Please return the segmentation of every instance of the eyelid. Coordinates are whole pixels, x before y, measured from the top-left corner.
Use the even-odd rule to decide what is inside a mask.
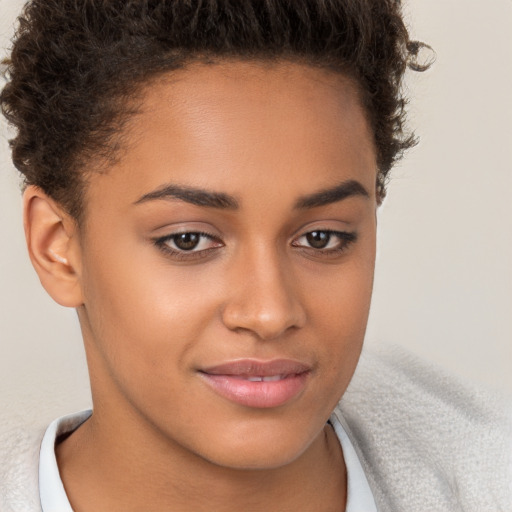
[[[152,229],[150,235],[152,239],[161,238],[167,236],[178,235],[184,233],[203,233],[208,236],[215,237],[220,239],[221,235],[218,229],[208,222],[194,221],[181,221],[183,222],[163,223],[157,227]]]
[[[312,233],[316,232],[327,233],[327,234],[337,236],[337,237],[347,241],[354,241],[357,237],[357,233],[354,231],[348,231],[336,229],[328,228],[312,228],[302,232],[298,235],[294,237],[292,241],[292,246],[295,241]]]
[[[150,239],[156,247],[172,259],[192,262],[196,260],[205,258],[226,245],[219,235],[202,229],[205,225],[194,225],[188,224],[176,225],[172,230],[170,225],[165,228],[165,234],[154,236]],[[354,231],[323,226],[318,223],[312,224],[302,228],[289,242],[291,246],[309,256],[317,258],[326,257],[334,258],[349,249],[349,246],[357,240],[358,234]],[[315,247],[299,240],[314,232],[327,233],[331,238],[327,240],[326,247]],[[197,234],[200,238],[198,245],[191,248],[180,248],[176,242],[171,242],[183,234]],[[337,238],[335,247],[329,247],[333,242],[332,238]],[[204,239],[208,240],[208,246],[204,248]],[[164,228],[157,230],[162,232]]]
[[[350,248],[351,245],[357,241],[358,233],[354,231],[345,231],[327,228],[325,229],[315,227],[304,231],[292,240],[291,245],[302,251],[308,255],[321,258],[322,257],[335,257],[340,255]],[[339,241],[336,247],[331,247],[317,248],[310,246],[299,244],[297,241],[313,232],[318,232],[327,233],[332,236],[336,236]]]
[[[189,262],[193,262],[207,257],[214,252],[224,246],[224,244],[221,239],[217,236],[207,232],[188,228],[188,229],[182,228],[184,229],[179,229],[162,236],[153,238],[154,245],[167,256],[177,261]],[[201,249],[193,248],[189,250],[181,249],[178,247],[172,247],[168,242],[182,234],[196,234],[201,237],[209,239],[213,244],[212,246]]]

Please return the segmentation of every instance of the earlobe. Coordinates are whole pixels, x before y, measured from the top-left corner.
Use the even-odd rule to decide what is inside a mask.
[[[61,305],[69,307],[79,307],[82,303],[82,296],[80,276],[80,248],[76,223],[57,203],[36,186],[30,186],[25,190],[23,199],[24,211],[24,228],[29,256],[43,286],[52,298]]]

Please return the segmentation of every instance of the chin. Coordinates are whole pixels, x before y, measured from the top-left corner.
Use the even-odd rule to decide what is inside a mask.
[[[292,463],[307,451],[322,430],[320,426],[320,432],[312,435],[298,430],[292,432],[290,426],[277,429],[266,429],[261,426],[254,429],[253,425],[253,432],[247,432],[243,434],[231,432],[227,437],[211,443],[208,450],[204,450],[202,455],[204,459],[218,466],[239,470],[263,470],[276,469]]]
[[[302,452],[283,452],[280,448],[268,449],[264,452],[261,451],[257,452],[250,451],[241,453],[227,452],[220,454],[216,454],[207,461],[213,464],[228,469],[244,471],[259,470],[269,470],[278,469],[292,463],[300,456]]]

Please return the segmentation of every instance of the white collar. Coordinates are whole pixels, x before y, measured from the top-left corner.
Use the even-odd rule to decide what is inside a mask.
[[[378,512],[372,492],[356,451],[343,425],[343,418],[339,414],[333,413],[329,420],[333,427],[341,444],[342,450],[347,472],[347,503],[345,512]]]
[[[58,437],[73,432],[92,415],[91,409],[55,419],[49,426],[46,431],[41,445],[39,467],[39,489],[41,504],[43,512],[73,512],[60,477],[55,454],[55,444]],[[333,413],[330,420],[341,445],[347,471],[347,504],[345,512],[377,512],[375,501],[357,454],[338,416]]]
[[[48,427],[46,431],[41,444],[39,464],[39,490],[41,505],[43,512],[73,512],[61,480],[56,458],[55,449],[56,441],[58,437],[72,432],[76,429],[92,415],[91,409],[73,414],[61,417],[53,421]]]

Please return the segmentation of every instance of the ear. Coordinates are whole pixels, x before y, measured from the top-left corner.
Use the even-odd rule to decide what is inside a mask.
[[[78,307],[83,303],[80,277],[81,273],[81,253],[76,221],[40,189],[34,186],[27,186],[23,198],[25,236],[29,254],[32,263],[44,288],[57,303],[69,307]]]

